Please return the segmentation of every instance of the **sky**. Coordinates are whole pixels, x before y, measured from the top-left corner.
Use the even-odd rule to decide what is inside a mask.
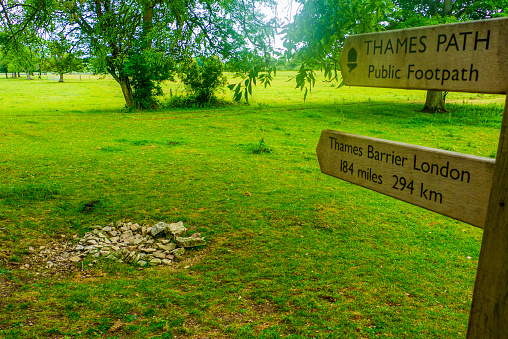
[[[267,8],[263,9],[263,13],[267,15],[270,18],[277,17],[279,24],[287,24],[293,17],[296,13],[298,9],[299,4],[291,0],[277,0],[277,10],[276,12],[271,9]],[[280,53],[284,50],[282,42],[282,38],[279,34],[275,38],[274,46]]]

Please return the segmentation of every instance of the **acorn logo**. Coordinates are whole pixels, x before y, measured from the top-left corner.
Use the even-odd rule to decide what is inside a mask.
[[[357,52],[355,48],[351,48],[348,53],[348,61],[347,66],[349,69],[349,71],[351,71],[357,67]]]

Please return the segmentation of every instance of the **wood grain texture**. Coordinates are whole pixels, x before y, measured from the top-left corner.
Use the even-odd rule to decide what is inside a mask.
[[[479,227],[484,227],[495,161],[496,160],[435,149],[329,130],[323,130],[317,148],[318,159],[323,173],[330,175],[384,194]]]
[[[504,113],[493,181],[479,261],[469,322],[467,339],[503,339],[508,338],[508,113],[508,99],[507,97]]]
[[[385,87],[411,89],[440,90],[464,92],[503,94],[507,92],[508,84],[505,80],[508,69],[508,18],[502,18],[463,23],[433,26],[349,36],[346,40],[340,60],[340,66],[345,85],[352,86]]]

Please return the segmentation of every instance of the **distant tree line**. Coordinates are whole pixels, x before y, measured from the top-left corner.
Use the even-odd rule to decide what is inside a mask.
[[[62,36],[52,40],[45,40],[34,36],[16,40],[16,44],[4,46],[0,51],[0,71],[6,74],[11,73],[14,78],[18,77],[20,72],[26,74],[28,80],[31,80],[35,73],[38,73],[39,79],[42,73],[53,72],[60,75],[59,82],[64,82],[64,73],[79,72],[83,72],[86,68],[86,59],[83,58],[83,53],[75,47]]]

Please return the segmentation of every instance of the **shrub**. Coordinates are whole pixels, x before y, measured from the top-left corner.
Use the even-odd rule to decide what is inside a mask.
[[[210,57],[197,60],[193,59],[182,66],[181,70],[180,77],[186,88],[190,93],[190,97],[194,100],[197,105],[207,104],[217,100],[216,95],[217,92],[221,91],[226,84],[227,79],[223,74],[224,66],[218,57]]]
[[[167,80],[173,80],[174,63],[162,53],[154,50],[135,50],[129,57],[124,64],[124,71],[130,77],[133,90],[134,109],[154,109],[158,107],[158,97],[164,95],[160,83]]]

